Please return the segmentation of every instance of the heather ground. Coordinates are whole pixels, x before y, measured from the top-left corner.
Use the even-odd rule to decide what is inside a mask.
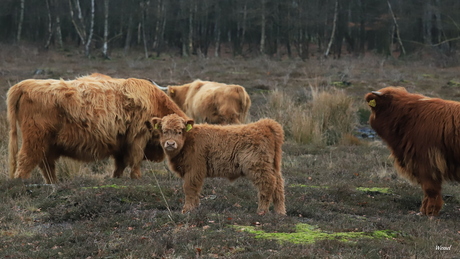
[[[85,164],[63,159],[58,166],[59,183],[53,186],[44,185],[38,170],[26,181],[7,179],[7,125],[4,101],[0,106],[0,209],[0,257],[5,258],[460,258],[460,189],[457,183],[444,184],[443,195],[446,202],[439,218],[418,215],[422,197],[421,187],[412,185],[398,176],[393,168],[387,148],[378,140],[358,139],[356,131],[322,143],[302,135],[312,122],[304,121],[317,106],[320,111],[335,101],[334,96],[345,96],[355,116],[350,116],[350,125],[366,127],[368,111],[363,99],[365,93],[390,85],[405,86],[409,91],[460,101],[460,67],[445,67],[442,62],[426,57],[413,56],[398,60],[370,55],[357,58],[296,60],[292,59],[277,60],[268,58],[181,58],[169,54],[155,59],[145,59],[139,53],[112,53],[110,60],[84,58],[75,50],[58,52],[41,50],[28,46],[13,47],[4,45],[0,52],[0,93],[3,97],[9,87],[26,78],[56,78],[70,79],[95,72],[104,73],[114,77],[150,78],[163,85],[187,83],[197,78],[244,85],[253,100],[250,120],[271,116],[286,126],[287,135],[283,150],[283,172],[285,180],[287,217],[270,214],[260,216],[256,214],[257,203],[255,188],[244,178],[231,183],[222,179],[207,179],[203,189],[200,208],[189,214],[180,214],[184,196],[180,179],[168,171],[163,163],[143,162],[142,180],[130,180],[127,175],[120,179],[111,179],[112,160]],[[450,250],[437,250],[436,246],[450,248]]]

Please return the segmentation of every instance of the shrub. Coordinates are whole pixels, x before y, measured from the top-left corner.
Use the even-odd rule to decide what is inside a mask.
[[[352,98],[348,96],[341,90],[334,88],[329,88],[329,91],[321,90],[311,87],[311,96],[307,102],[302,103],[296,102],[292,96],[282,91],[276,90],[267,96],[267,107],[262,115],[266,117],[270,117],[274,119],[284,126],[287,138],[290,138],[298,143],[305,144],[312,144],[321,146],[328,145],[333,145],[339,143],[344,135],[350,135],[357,124],[358,120],[357,110],[354,105]]]

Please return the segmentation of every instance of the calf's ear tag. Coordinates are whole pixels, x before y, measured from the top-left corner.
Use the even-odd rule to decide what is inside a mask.
[[[376,102],[374,98],[372,101],[371,99],[368,103],[369,106],[374,107],[376,106]]]
[[[159,129],[159,126],[157,122],[154,126],[154,129]]]
[[[192,128],[193,127],[192,124],[187,124],[186,127],[186,132],[190,131]]]
[[[174,93],[174,90],[172,89],[171,88],[170,93]]]

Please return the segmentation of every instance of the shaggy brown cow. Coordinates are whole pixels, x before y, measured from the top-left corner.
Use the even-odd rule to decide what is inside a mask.
[[[112,156],[115,160],[116,166],[113,176],[120,177],[127,166],[131,166],[131,178],[140,178],[140,162],[146,157],[151,160],[162,162],[164,155],[157,136],[156,142],[151,140],[155,138],[146,127],[146,123],[154,116],[163,116],[173,113],[188,118],[167,95],[148,81],[137,79],[115,79],[93,78],[89,76],[70,81],[58,80],[25,80],[11,87],[7,94],[8,119],[10,126],[9,155],[10,177],[23,178],[28,178],[32,170],[38,165],[41,170],[46,183],[56,183],[55,162],[61,155],[83,161],[94,161]],[[18,155],[18,136],[17,123],[22,134],[22,145]]]
[[[249,96],[243,87],[239,85],[229,85],[221,83],[206,81],[197,80],[188,84],[177,86],[160,87],[160,89],[168,91],[166,92],[182,110],[190,117],[194,119],[197,123],[202,122],[213,124],[239,124],[245,122],[251,103]]]
[[[205,177],[224,177],[232,181],[242,176],[248,177],[258,190],[259,195],[258,213],[263,214],[269,211],[270,200],[274,202],[274,209],[276,213],[285,214],[284,182],[280,169],[282,152],[281,148],[284,138],[284,133],[281,125],[270,119],[263,119],[254,123],[243,125],[229,125],[225,126],[205,124],[194,124],[194,120],[186,120],[174,114],[161,118],[152,118],[152,125],[160,131],[160,140],[169,162],[169,167],[184,179],[185,204],[182,212],[188,212],[199,205],[199,196]]]
[[[371,126],[388,145],[395,160],[395,167],[401,175],[414,183],[420,184],[424,192],[424,198],[420,210],[423,215],[438,215],[443,203],[441,192],[442,183],[447,180],[454,181],[460,181],[460,102],[448,101],[437,98],[429,98],[422,95],[408,93],[403,87],[387,87],[375,92],[368,93],[365,98],[372,111],[369,122]]]

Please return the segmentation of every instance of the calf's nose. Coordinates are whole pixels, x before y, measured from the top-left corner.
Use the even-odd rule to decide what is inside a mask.
[[[177,148],[177,145],[175,141],[171,140],[167,140],[164,145],[165,148]]]

